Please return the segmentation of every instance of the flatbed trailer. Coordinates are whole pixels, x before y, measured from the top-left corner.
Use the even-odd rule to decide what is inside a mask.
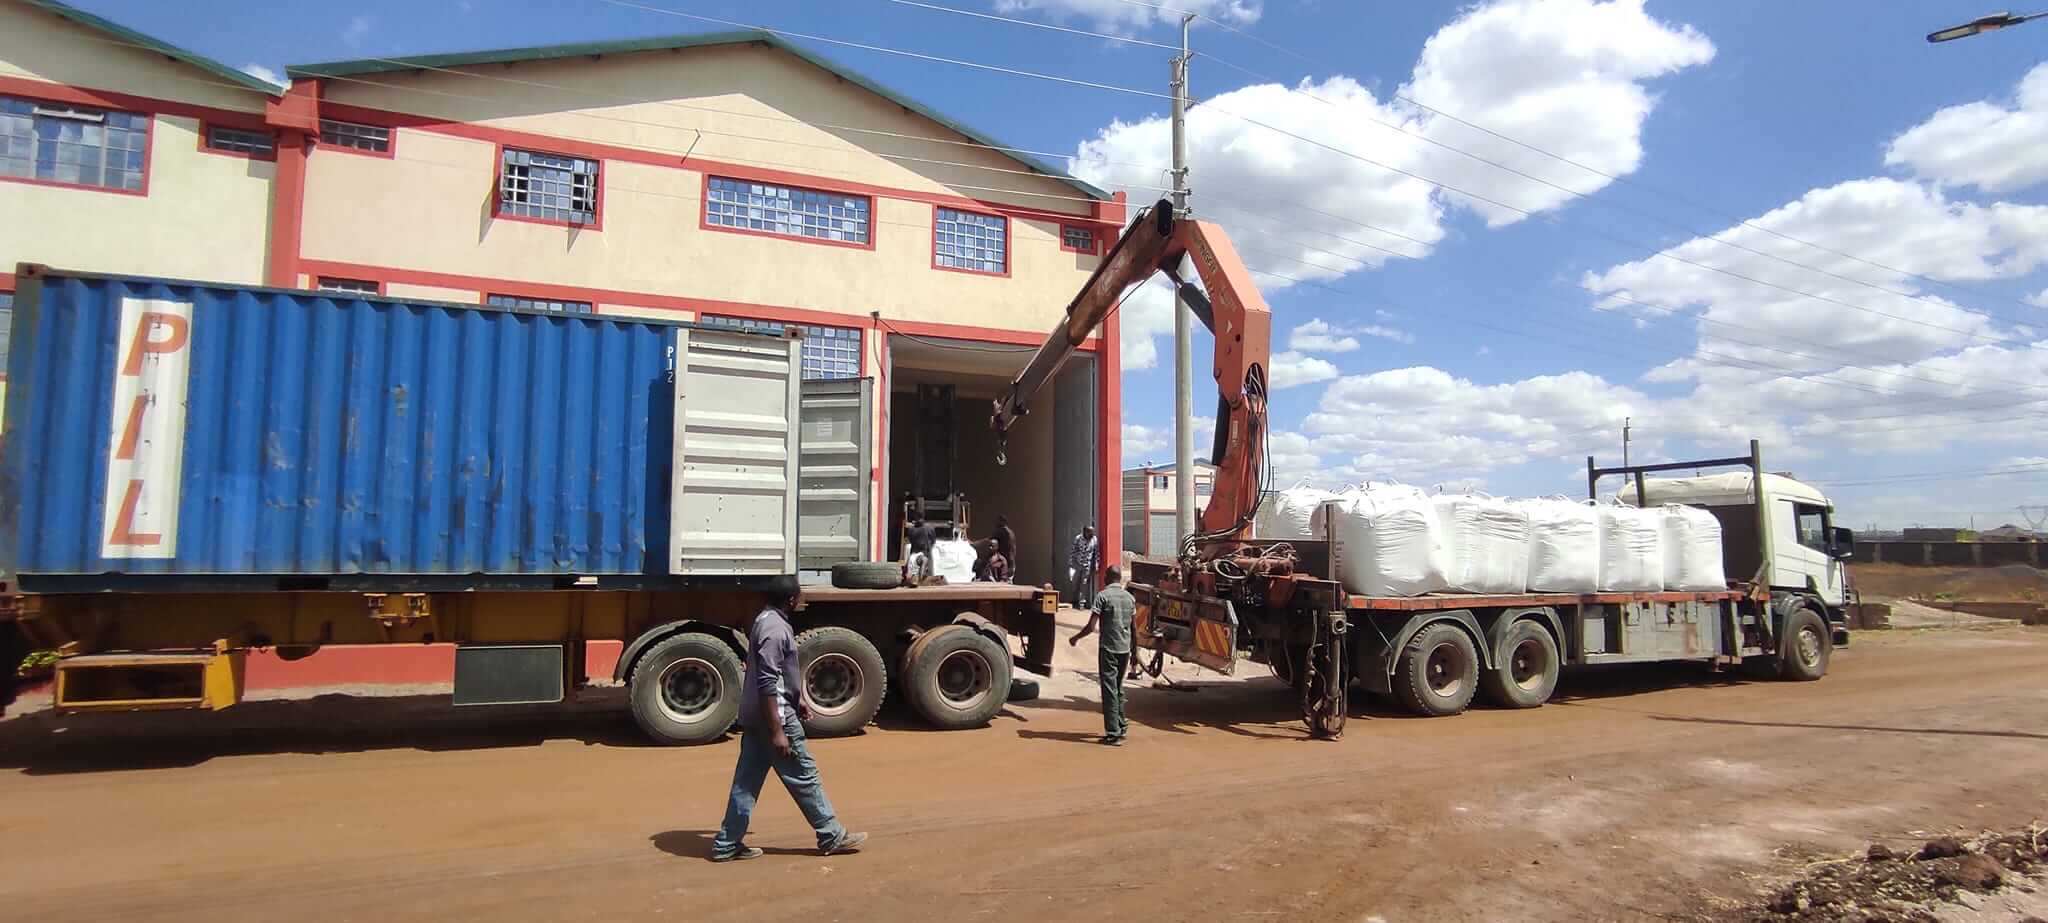
[[[4,434],[0,442],[0,663],[41,648],[57,651],[54,706],[73,712],[227,708],[241,700],[247,654],[264,649],[292,661],[338,645],[455,645],[454,705],[561,702],[585,685],[588,642],[619,641],[624,649],[610,678],[626,685],[636,721],[659,743],[695,743],[723,738],[739,714],[746,628],[762,607],[761,581],[799,572],[800,364],[796,334],[766,335],[677,323],[61,271],[20,266]],[[1057,593],[1000,583],[901,588],[899,565],[859,561],[835,565],[848,587],[807,587],[794,621],[813,735],[857,734],[893,688],[932,725],[954,728],[983,725],[1008,700],[1013,666],[1050,673]]]

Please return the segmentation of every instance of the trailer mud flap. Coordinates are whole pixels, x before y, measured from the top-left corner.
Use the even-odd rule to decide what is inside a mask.
[[[1134,643],[1140,649],[1161,651],[1178,659],[1197,664],[1227,675],[1234,671],[1236,621],[1233,609],[1227,600],[1181,594],[1136,584],[1129,586],[1137,603],[1134,624]]]

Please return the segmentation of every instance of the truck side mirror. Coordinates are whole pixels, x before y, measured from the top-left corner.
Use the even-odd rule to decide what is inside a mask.
[[[1830,529],[1828,544],[1828,552],[1831,557],[1837,560],[1848,560],[1853,556],[1854,548],[1854,534],[1851,529],[1840,527]]]

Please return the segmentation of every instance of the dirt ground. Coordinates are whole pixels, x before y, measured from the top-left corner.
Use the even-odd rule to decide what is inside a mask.
[[[1924,567],[1893,564],[1854,564],[1849,569],[1852,584],[1867,601],[1884,601],[1898,599],[2018,602],[2048,600],[2048,572],[2021,563],[1994,567]]]
[[[1410,719],[1366,697],[1341,742],[1310,742],[1272,678],[1200,679],[1194,692],[1132,688],[1130,744],[1101,748],[1089,646],[1078,647],[1040,701],[1014,704],[987,729],[938,734],[893,711],[867,735],[813,744],[841,817],[875,836],[863,854],[817,858],[800,815],[771,781],[749,840],[769,856],[734,866],[703,861],[732,767],[734,744],[668,750],[643,745],[613,689],[573,707],[449,710],[442,695],[251,702],[218,714],[59,717],[46,711],[0,721],[0,903],[9,919],[463,919],[1401,920],[1423,919],[1613,920],[1741,918],[1823,863],[1887,842],[1909,851],[1936,834],[2021,829],[2048,819],[2048,628],[1861,634],[1816,685],[1742,681],[1693,670],[1611,670],[1567,676],[1557,701],[1536,711],[1475,710],[1455,719]],[[1940,919],[2015,919],[2021,904],[1995,895]]]

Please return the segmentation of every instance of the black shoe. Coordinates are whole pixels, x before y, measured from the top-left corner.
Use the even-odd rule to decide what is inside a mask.
[[[1120,736],[1103,736],[1099,741],[1102,745],[1113,747],[1119,747],[1123,745],[1124,738]]]
[[[820,854],[828,856],[833,854],[858,852],[860,847],[868,838],[868,834],[861,832],[844,833],[832,844],[820,848]]]
[[[741,846],[734,852],[727,854],[714,854],[710,856],[710,861],[719,863],[754,859],[761,857],[764,853],[762,849],[748,846]]]

